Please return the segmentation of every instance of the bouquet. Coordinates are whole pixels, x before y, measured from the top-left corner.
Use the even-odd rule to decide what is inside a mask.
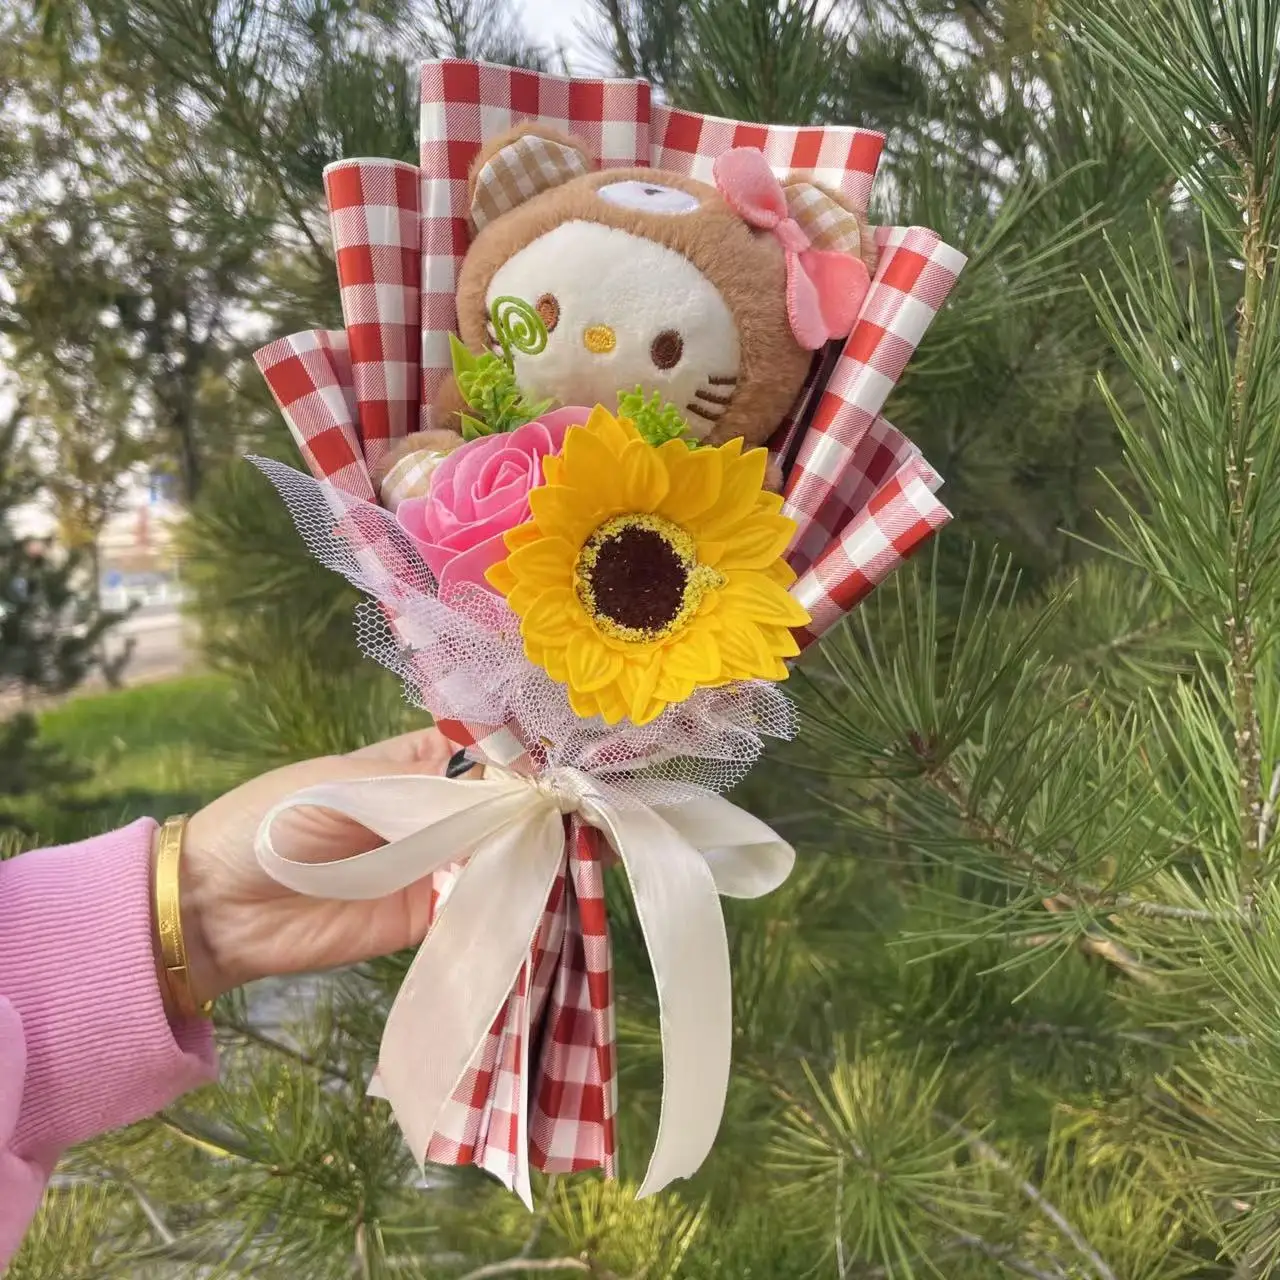
[[[335,866],[295,865],[272,845],[273,814],[259,833],[259,857],[272,876],[301,893],[370,899],[432,876],[432,924],[389,1014],[371,1091],[387,1098],[418,1160],[482,1166],[530,1203],[530,1171],[615,1170],[616,1071],[604,863],[616,858],[628,878],[657,984],[663,1063],[662,1111],[642,1195],[695,1172],[714,1143],[727,1091],[732,1037],[729,956],[718,896],[760,897],[788,877],[795,854],[771,829],[722,798],[774,739],[796,733],[795,711],[780,688],[792,663],[946,522],[935,472],[879,412],[965,260],[926,228],[869,227],[864,215],[883,139],[862,129],[766,127],[705,117],[654,103],[645,82],[574,79],[449,59],[423,67],[421,163],[345,160],[325,172],[346,328],[281,338],[256,357],[312,474],[258,458],[314,554],[366,594],[356,622],[361,650],[400,675],[408,695],[461,748],[446,778],[386,778],[301,792],[281,806],[320,805],[350,815],[388,843]]]

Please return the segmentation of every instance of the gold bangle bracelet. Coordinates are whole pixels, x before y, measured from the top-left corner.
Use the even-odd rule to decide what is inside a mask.
[[[179,1014],[185,1017],[209,1016],[213,1007],[212,1001],[197,1006],[192,992],[181,914],[179,867],[187,819],[186,815],[180,815],[165,822],[160,832],[155,874],[155,907],[164,977]]]

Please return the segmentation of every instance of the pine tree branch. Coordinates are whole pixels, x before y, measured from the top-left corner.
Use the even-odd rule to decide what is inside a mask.
[[[835,1252],[837,1269],[837,1280],[847,1280],[848,1272],[843,1238],[844,1184],[844,1163],[843,1156],[839,1156],[837,1161],[834,1221]]]
[[[1030,871],[1048,880],[1060,882],[1065,878],[1061,869],[1042,857],[1020,847],[1000,826],[985,819],[971,806],[968,792],[960,778],[944,763],[931,769],[923,776],[953,803],[963,824],[993,850],[1024,871]],[[1239,912],[1182,907],[1113,893],[1083,881],[1072,881],[1069,888],[1050,897],[1069,908],[1077,898],[1092,908],[1153,918],[1173,919],[1203,923],[1222,923],[1239,919]]]
[[[1044,1195],[1042,1191],[1031,1182],[1021,1176],[1013,1166],[997,1149],[978,1134],[955,1122],[951,1122],[965,1138],[974,1154],[999,1169],[1011,1178],[1019,1190],[1058,1230],[1087,1261],[1099,1280],[1117,1280],[1115,1273],[1092,1245]]]
[[[248,1023],[237,1020],[221,1020],[217,1023],[221,1029],[247,1042],[258,1045],[293,1061],[300,1065],[343,1083],[354,1087],[356,1083],[348,1073],[326,1061],[319,1060],[292,1046],[278,1040],[260,1031]]]
[[[1029,1277],[1033,1280],[1066,1280],[1068,1273],[1055,1265],[1054,1271],[1048,1271],[1034,1265],[1017,1256],[1014,1250],[1006,1246],[996,1245],[972,1233],[954,1230],[954,1235],[958,1244],[977,1251],[1017,1274]]]
[[[607,1273],[599,1271],[588,1261],[576,1258],[565,1258],[539,1260],[516,1258],[483,1266],[464,1275],[460,1280],[495,1280],[500,1277],[561,1272],[569,1272],[607,1277]]]
[[[1054,1271],[1045,1271],[1019,1257],[1012,1247],[996,1245],[973,1233],[947,1223],[948,1209],[928,1198],[919,1200],[920,1207],[930,1213],[947,1233],[952,1246],[975,1249],[1000,1262],[1009,1269],[1037,1280],[1066,1280],[1069,1273],[1056,1263]],[[767,1084],[777,1096],[805,1118],[815,1131],[821,1131],[822,1126],[809,1107],[767,1068],[758,1072],[759,1079]],[[840,1157],[837,1169],[835,1242],[839,1280],[853,1280],[844,1256],[842,1233],[843,1181],[844,1161]],[[893,1273],[890,1269],[878,1266],[859,1270],[856,1274],[863,1280],[891,1280]],[[943,1123],[961,1133],[969,1142],[978,1137],[945,1116],[938,1116]],[[855,1144],[850,1143],[854,1156],[871,1168],[867,1153]],[[1099,1280],[1116,1280],[1108,1271],[1104,1277],[1100,1272]]]
[[[1260,825],[1262,801],[1261,762],[1261,733],[1256,702],[1256,651],[1251,614],[1252,522],[1245,511],[1253,464],[1249,455],[1248,393],[1251,380],[1258,312],[1266,279],[1270,249],[1264,238],[1263,207],[1266,178],[1258,174],[1246,160],[1242,165],[1247,193],[1241,203],[1245,226],[1242,249],[1244,288],[1237,314],[1237,336],[1227,478],[1230,529],[1232,533],[1232,613],[1227,619],[1228,677],[1234,713],[1237,778],[1237,803],[1241,845],[1240,886],[1242,910],[1250,912],[1263,849],[1252,840]]]
[[[167,1249],[173,1248],[178,1242],[178,1237],[168,1226],[160,1212],[139,1186],[126,1174],[110,1167],[107,1172],[111,1179],[128,1191],[134,1198],[161,1244]]]
[[[605,0],[605,7],[614,35],[614,54],[620,75],[632,79],[638,75],[638,64],[636,59],[626,16],[623,12],[621,0]]]
[[[551,1211],[551,1201],[558,1175],[548,1175],[545,1194],[529,1234],[518,1256],[523,1259],[532,1257],[544,1230]]]
[[[1270,842],[1273,831],[1278,802],[1280,802],[1280,764],[1274,769],[1268,794],[1260,816],[1257,843],[1259,853],[1263,854]]]

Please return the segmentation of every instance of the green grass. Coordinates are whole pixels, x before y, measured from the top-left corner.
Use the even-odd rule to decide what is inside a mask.
[[[40,716],[41,739],[60,748],[72,763],[84,766],[91,774],[85,782],[23,798],[11,805],[12,813],[44,844],[70,841],[147,816],[161,819],[173,813],[191,811],[242,779],[249,770],[235,755],[241,717],[234,683],[217,675],[199,675],[112,692],[75,697]]]

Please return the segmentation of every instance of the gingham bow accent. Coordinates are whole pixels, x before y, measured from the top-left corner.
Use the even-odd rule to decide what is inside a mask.
[[[562,767],[531,776],[493,768],[482,781],[414,775],[318,785],[289,796],[267,815],[258,832],[258,857],[267,874],[297,892],[334,899],[362,900],[386,896],[466,858],[448,901],[410,968],[385,1025],[374,1092],[387,1098],[416,1158],[424,1162],[444,1116],[520,975],[542,920],[543,905],[567,862],[563,819],[572,814],[604,835],[628,874],[658,990],[663,1059],[663,1090],[656,1144],[639,1196],[651,1195],[698,1170],[714,1143],[727,1093],[732,1037],[729,949],[717,895],[754,899],[775,890],[790,874],[796,854],[770,827],[710,792],[674,805],[649,807],[580,771]],[[345,815],[390,843],[334,864],[294,863],[273,845],[272,828],[282,813],[314,805]],[[517,1133],[514,1189],[532,1208],[526,1131]],[[523,1105],[515,1116],[520,1131],[528,1125]]]
[[[831,340],[847,336],[854,325],[871,282],[869,272],[862,260],[848,253],[816,249],[804,228],[789,212],[783,188],[762,152],[753,148],[734,148],[716,159],[713,170],[715,184],[726,200],[750,226],[773,232],[786,254],[788,315],[795,340],[806,350],[817,350]]]

